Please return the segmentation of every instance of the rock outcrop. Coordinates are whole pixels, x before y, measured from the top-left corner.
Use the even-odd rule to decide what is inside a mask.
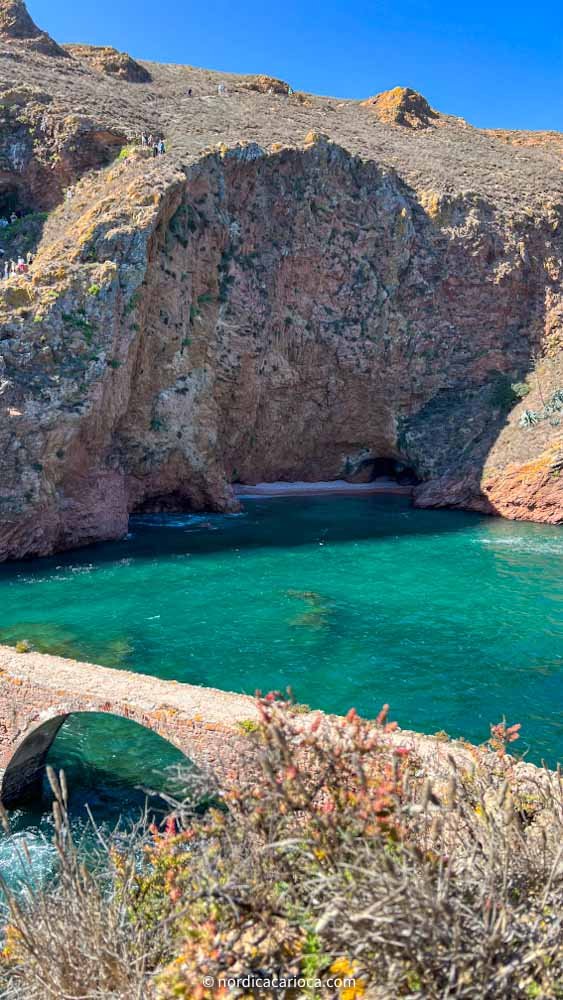
[[[289,95],[291,89],[288,83],[277,78],[262,74],[248,77],[241,82],[241,88],[264,94]]]
[[[0,0],[0,43],[6,43],[15,44],[19,49],[38,52],[48,56],[61,57],[66,57],[67,53],[48,34],[37,27],[28,12],[23,0]]]
[[[41,87],[25,84],[6,85],[0,79],[0,216],[9,216],[13,210],[22,211],[44,212],[56,207],[65,196],[65,191],[88,170],[97,169],[111,162],[127,142],[127,134],[110,123],[101,123],[96,116],[76,113],[63,106]],[[8,255],[13,248],[6,244],[6,234],[1,234],[3,248]]]
[[[0,86],[14,95],[0,134],[0,215],[12,207],[21,214],[16,227],[21,237],[42,205],[50,210],[34,237],[35,260],[29,272],[0,283],[0,559],[39,554],[124,534],[131,510],[235,508],[234,482],[366,478],[383,458],[410,468],[419,480],[415,502],[427,506],[450,505],[554,523],[563,522],[563,295],[563,184],[555,145],[512,145],[443,114],[437,127],[399,127],[348,102],[247,90],[242,79],[187,67],[150,65],[151,83],[142,88],[84,69],[74,57],[63,64],[29,52],[22,63],[8,58],[5,84]],[[156,160],[127,140],[146,129],[166,136],[170,152]],[[220,81],[227,82],[228,103],[214,101]],[[25,115],[36,123],[31,143],[24,134]],[[52,178],[47,200],[36,178]]]
[[[85,64],[95,71],[113,77],[133,83],[147,83],[151,82],[151,76],[147,69],[133,59],[129,54],[121,52],[110,46],[94,46],[79,44],[68,44],[63,47],[71,56]]]
[[[396,87],[378,94],[361,102],[363,106],[369,107],[376,115],[381,122],[391,125],[397,125],[415,129],[430,127],[439,116],[437,112],[432,109],[426,99],[419,93],[409,88],[401,87]]]

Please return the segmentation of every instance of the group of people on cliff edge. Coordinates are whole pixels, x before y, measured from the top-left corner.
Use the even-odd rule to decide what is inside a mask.
[[[141,137],[141,147],[152,149],[152,153],[155,158],[160,155],[164,155],[166,152],[166,147],[164,139],[162,137],[158,138],[143,131]]]
[[[4,260],[2,265],[2,260],[5,256],[4,250],[0,249],[0,280],[6,280],[11,277],[19,274],[23,274],[27,273],[33,260],[32,252],[28,251],[25,258],[20,255],[17,260]]]

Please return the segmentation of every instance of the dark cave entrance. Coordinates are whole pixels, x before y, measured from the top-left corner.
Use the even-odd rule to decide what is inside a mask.
[[[413,467],[393,457],[382,456],[375,458],[366,459],[358,470],[359,474],[357,478],[365,482],[388,481],[401,485],[415,486],[421,482]]]
[[[19,190],[17,186],[13,184],[0,185],[0,217],[8,220],[13,212],[20,216],[24,213]]]
[[[46,217],[45,213],[35,211],[33,206],[24,187],[11,179],[0,177],[0,248],[3,252],[2,261],[24,257],[29,251],[33,255],[41,239]]]
[[[195,510],[190,501],[189,497],[177,491],[172,491],[169,493],[165,493],[153,495],[145,497],[136,504],[131,511],[132,514],[183,513],[189,513]]]

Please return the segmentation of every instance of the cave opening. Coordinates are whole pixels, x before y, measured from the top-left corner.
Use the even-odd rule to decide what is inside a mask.
[[[24,207],[21,202],[20,192],[17,186],[13,184],[10,184],[0,187],[0,217],[8,221],[13,212],[19,217],[25,213]]]
[[[28,196],[29,194],[23,186],[10,179],[0,179],[0,241],[3,261],[11,259],[16,260],[20,257],[24,258],[28,252],[34,255],[41,240],[46,217],[45,213],[36,211]]]
[[[413,467],[395,458],[386,456],[379,457],[368,459],[362,464],[362,472],[366,481],[374,482],[377,481],[390,481],[402,485],[410,485],[414,486],[419,484],[420,480]]]
[[[177,491],[170,491],[172,492],[146,496],[136,503],[131,511],[131,514],[185,513],[191,512],[195,510],[188,497],[184,494]]]

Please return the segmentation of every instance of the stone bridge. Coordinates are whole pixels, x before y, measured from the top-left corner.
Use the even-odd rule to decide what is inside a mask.
[[[252,697],[160,679],[155,677],[38,653],[18,653],[12,648],[0,645],[0,770],[3,774],[0,795],[6,809],[40,797],[48,750],[63,723],[72,713],[102,712],[129,719],[152,730],[175,746],[200,768],[213,772],[220,781],[223,774],[256,766],[256,752],[239,723],[259,720],[258,708]],[[450,779],[452,758],[461,770],[471,770],[478,754],[480,765],[496,767],[498,763],[496,755],[471,746],[464,741],[447,740],[404,730],[398,730],[381,737],[391,755],[398,745],[412,753],[429,778],[440,784]],[[536,783],[543,772],[530,764],[513,762],[512,771],[521,780]]]
[[[214,772],[218,775],[239,766],[249,745],[237,723],[259,719],[254,699],[246,696],[159,679],[154,677],[37,653],[18,653],[12,648],[0,645],[0,769],[3,773],[1,792],[2,801],[8,809],[39,795],[48,751],[59,729],[69,714],[84,712],[103,712],[130,719],[154,731],[179,749],[198,766]]]

